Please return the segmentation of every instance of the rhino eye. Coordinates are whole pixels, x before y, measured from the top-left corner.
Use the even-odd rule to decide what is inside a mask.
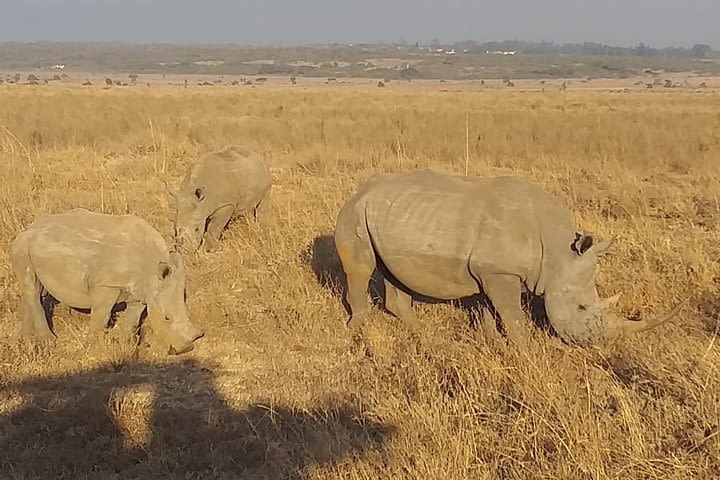
[[[577,309],[579,312],[583,312],[587,310],[587,306],[582,304],[578,305]]]

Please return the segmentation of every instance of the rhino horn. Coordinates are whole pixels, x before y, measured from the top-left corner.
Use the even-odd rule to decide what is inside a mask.
[[[601,306],[603,310],[608,310],[616,305],[618,301],[622,295],[622,292],[621,292],[609,298],[601,300]]]
[[[626,319],[620,319],[616,317],[613,323],[615,323],[617,332],[622,335],[629,336],[636,333],[651,329],[661,325],[675,317],[685,304],[689,301],[685,299],[677,305],[668,313],[658,318],[650,320],[633,321]]]

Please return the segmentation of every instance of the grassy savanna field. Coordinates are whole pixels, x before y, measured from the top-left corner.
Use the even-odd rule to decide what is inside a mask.
[[[220,252],[187,255],[188,301],[193,321],[207,333],[190,354],[167,357],[149,331],[138,349],[87,342],[88,316],[59,304],[54,313],[55,343],[42,345],[17,338],[19,289],[5,254],[0,257],[0,478],[556,478],[680,479],[720,477],[719,239],[720,96],[712,93],[437,91],[437,87],[257,89],[155,87],[131,89],[7,86],[0,88],[0,244],[4,253],[14,236],[40,214],[81,207],[112,214],[133,213],[147,220],[170,241],[172,210],[162,180],[176,183],[200,152],[241,142],[265,156],[275,176],[269,225],[238,219],[229,225]],[[579,227],[616,241],[613,254],[601,259],[596,280],[602,297],[622,292],[617,313],[636,319],[663,313],[686,297],[690,303],[673,322],[608,347],[587,349],[571,347],[534,328],[534,336],[523,348],[487,344],[472,333],[465,312],[450,304],[415,305],[422,323],[418,345],[395,318],[375,308],[365,329],[363,349],[352,342],[340,296],[343,280],[331,239],[336,215],[344,201],[373,173],[431,168],[483,176],[510,174],[534,180],[566,201],[576,213]]]

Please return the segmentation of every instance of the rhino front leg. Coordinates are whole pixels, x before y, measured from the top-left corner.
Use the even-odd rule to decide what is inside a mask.
[[[390,281],[384,278],[385,292],[385,306],[392,314],[401,319],[408,329],[414,333],[417,331],[417,318],[412,307],[412,297],[405,292],[395,287]]]
[[[495,319],[487,307],[483,307],[480,311],[475,312],[479,326],[485,340],[492,343],[498,342],[502,338],[496,327],[496,321]]]
[[[212,213],[205,235],[205,249],[208,253],[219,249],[219,242],[223,230],[230,220],[235,207],[231,205],[227,205],[217,209]]]
[[[91,312],[90,325],[89,329],[91,334],[98,334],[103,332],[107,327],[113,307],[117,302],[121,293],[120,289],[112,287],[94,287],[91,293],[91,303],[92,301]]]
[[[505,328],[508,338],[513,341],[521,341],[528,338],[529,330],[527,325],[526,318],[521,306],[521,300],[522,286],[520,278],[514,275],[498,274],[480,274],[480,280],[483,290],[499,315],[502,322]]]
[[[123,338],[131,341],[134,340],[137,334],[142,314],[146,307],[143,303],[137,302],[129,302],[122,316],[118,320],[115,327],[118,331],[118,334]]]

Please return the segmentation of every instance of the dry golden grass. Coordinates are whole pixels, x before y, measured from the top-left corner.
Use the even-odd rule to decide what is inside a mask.
[[[719,264],[720,96],[710,94],[439,92],[424,88],[392,86],[384,89],[211,89],[154,87],[124,90],[1,87],[0,102],[0,248],[5,252],[14,235],[41,213],[83,207],[109,213],[135,213],[170,237],[172,212],[161,179],[178,179],[200,151],[241,142],[265,155],[276,177],[270,226],[239,220],[230,225],[220,252],[187,257],[189,306],[195,322],[207,332],[194,351],[182,357],[166,357],[149,338],[136,350],[86,343],[87,316],[58,305],[54,319],[57,342],[41,346],[16,338],[19,289],[5,255],[0,256],[0,477],[5,478],[538,478],[716,478],[720,477]],[[675,321],[608,349],[577,349],[538,332],[526,348],[492,347],[474,339],[464,312],[450,305],[418,305],[423,340],[417,349],[398,320],[376,309],[366,330],[367,351],[353,348],[339,294],[342,280],[329,238],[339,206],[374,172],[434,168],[464,173],[466,162],[470,175],[513,174],[533,179],[572,205],[582,228],[617,239],[615,254],[601,262],[598,280],[601,296],[623,292],[619,312],[634,317],[661,313],[686,296],[693,300]]]

